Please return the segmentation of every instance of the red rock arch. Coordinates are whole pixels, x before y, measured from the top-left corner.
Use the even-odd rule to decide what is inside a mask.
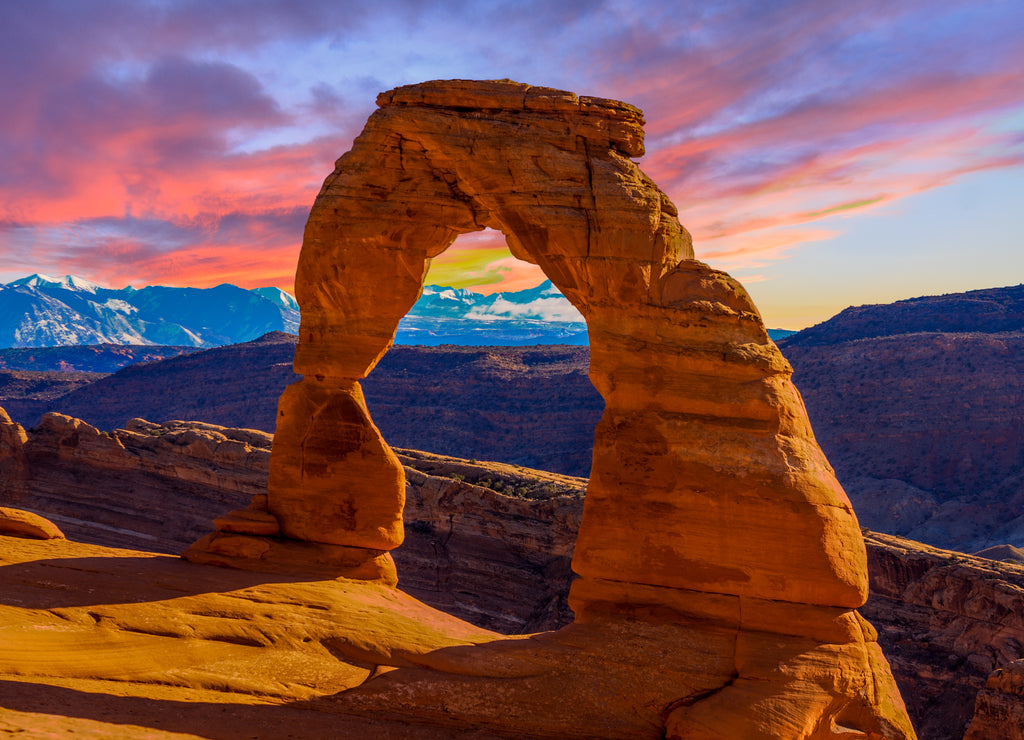
[[[677,221],[675,207],[629,158],[643,154],[641,113],[628,105],[510,82],[448,82],[411,86],[384,93],[360,137],[323,184],[307,226],[295,284],[303,316],[294,368],[305,377],[281,395],[268,498],[218,521],[218,528],[185,554],[193,560],[266,570],[311,570],[392,585],[397,581],[388,551],[402,543],[403,469],[370,419],[358,384],[390,346],[398,323],[419,295],[428,262],[462,233],[490,227],[503,231],[514,256],[536,263],[586,317],[591,345],[591,378],[605,401],[573,564],[578,575],[569,598],[577,622],[555,633],[434,652],[337,697],[338,704],[364,711],[400,704],[441,720],[478,726],[563,728],[574,736],[634,736],[638,725],[652,737],[912,738],[914,734],[870,627],[853,610],[867,598],[864,544],[848,501],[816,443],[788,364],[770,340],[748,295],[731,277],[693,260],[689,237]],[[642,697],[622,690],[640,675],[655,687]]]
[[[303,318],[294,368],[306,378],[281,398],[268,502],[286,537],[372,551],[388,551],[402,543],[403,472],[365,410],[359,384],[391,344],[396,327],[418,297],[430,258],[444,251],[459,234],[491,227],[504,233],[514,256],[537,264],[588,320],[592,355],[591,378],[606,400],[606,411],[596,433],[595,460],[573,568],[583,577],[574,590],[574,607],[581,614],[589,603],[666,601],[663,587],[846,607],[860,606],[866,593],[863,547],[851,508],[814,441],[798,396],[789,382],[789,367],[770,341],[746,292],[727,276],[693,261],[689,237],[676,218],[676,209],[630,158],[643,154],[641,112],[625,104],[512,83],[446,82],[411,86],[384,93],[361,135],[324,183],[307,225],[295,283]]]

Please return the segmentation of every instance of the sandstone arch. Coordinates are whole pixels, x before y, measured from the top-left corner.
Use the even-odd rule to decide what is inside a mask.
[[[662,712],[672,737],[831,737],[853,727],[864,737],[909,737],[913,735],[869,626],[853,612],[867,597],[864,545],[850,505],[813,437],[787,362],[769,339],[749,295],[727,275],[697,262],[674,206],[630,158],[643,155],[642,115],[627,104],[509,82],[447,81],[397,88],[378,97],[379,108],[323,185],[307,224],[295,284],[303,318],[294,369],[305,377],[281,396],[266,509],[284,537],[270,543],[215,537],[197,550],[219,551],[221,559],[315,557],[346,576],[395,582],[389,551],[402,543],[403,470],[371,421],[358,384],[389,347],[398,324],[419,294],[428,263],[460,234],[489,227],[503,231],[514,256],[537,264],[588,320],[592,379],[607,404],[596,434],[593,468],[573,565],[579,576],[571,593],[577,626],[627,619],[653,624],[712,624],[715,636],[731,635],[723,678],[676,688],[677,701]],[[418,689],[428,703],[452,688]],[[226,531],[257,534],[244,520]]]
[[[593,381],[606,400],[605,417],[597,432],[595,466],[576,562],[590,594],[600,581],[695,589],[844,607],[859,607],[866,595],[863,548],[851,508],[815,445],[788,377],[789,367],[769,341],[745,292],[726,276],[694,262],[689,236],[678,222],[674,207],[629,157],[643,155],[642,115],[625,104],[510,83],[423,84],[382,94],[365,130],[325,182],[310,215],[295,281],[303,316],[295,369],[307,378],[282,398],[268,503],[289,538],[386,551],[401,543],[402,474],[365,411],[357,384],[388,349],[399,321],[417,299],[429,260],[449,246],[458,234],[490,227],[504,232],[514,256],[538,264],[584,316],[590,329]],[[784,532],[788,542],[772,563],[771,531]],[[804,564],[798,576],[791,571],[795,552]]]

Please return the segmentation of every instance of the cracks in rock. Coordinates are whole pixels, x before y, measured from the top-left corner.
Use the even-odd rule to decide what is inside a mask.
[[[408,140],[400,134],[397,134],[398,139],[398,143],[397,147],[399,164],[400,168],[403,172],[407,169],[405,159],[405,148],[404,144]]]
[[[306,446],[309,441],[319,416],[327,405],[327,400],[317,406],[309,416],[310,420],[305,429],[299,441],[299,449],[300,453],[299,466],[301,479],[304,483],[307,477],[306,472]],[[319,380],[323,376],[317,376]]]
[[[733,671],[726,681],[719,686],[694,693],[671,702],[661,711],[662,724],[666,726],[672,714],[678,710],[691,707],[699,703],[707,700],[730,688],[739,679],[739,669],[736,660],[740,632],[742,628],[737,628],[733,636]],[[667,737],[667,726],[666,727],[663,737]]]
[[[435,558],[435,585],[440,588],[447,584],[448,580],[444,575],[450,571],[450,555],[448,551],[448,543],[454,534],[454,514],[449,513],[448,532],[442,538],[433,540],[432,544]]]
[[[587,170],[587,182],[590,195],[591,207],[585,208],[587,223],[587,258],[594,252],[594,241],[596,233],[600,233],[600,226],[597,220],[595,185],[592,157],[588,141],[585,137],[577,136],[578,143],[582,143],[584,158]]]

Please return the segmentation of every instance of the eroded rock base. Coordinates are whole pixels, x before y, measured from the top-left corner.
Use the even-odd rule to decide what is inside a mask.
[[[0,537],[0,684],[32,682],[44,696],[64,688],[91,692],[93,706],[106,706],[114,695],[133,707],[132,724],[213,737],[234,737],[257,732],[261,738],[321,737],[325,711],[352,737],[396,737],[725,738],[905,738],[914,734],[898,721],[900,707],[885,707],[885,696],[898,696],[893,687],[876,683],[881,656],[870,629],[853,611],[823,610],[793,622],[799,636],[763,631],[707,613],[682,625],[650,614],[647,620],[597,615],[557,631],[510,638],[480,629],[428,607],[396,589],[350,580],[316,580],[191,565],[176,558],[69,542]],[[210,735],[207,707],[229,704],[254,725]],[[37,711],[24,702],[4,700],[0,713]],[[771,604],[747,605],[752,619]]]
[[[311,577],[345,578],[360,581],[371,581],[390,586],[397,586],[397,575],[393,559],[387,552],[271,537],[221,532],[214,532],[205,536],[181,555],[190,562],[264,573],[305,575]]]
[[[182,557],[191,562],[265,573],[306,575],[312,577],[344,578],[360,581],[371,581],[394,587],[398,581],[394,560],[388,551],[307,541],[279,536],[280,528],[277,518],[267,510],[267,495],[258,493],[247,508],[233,511],[214,520],[215,531],[201,538],[182,553]]]

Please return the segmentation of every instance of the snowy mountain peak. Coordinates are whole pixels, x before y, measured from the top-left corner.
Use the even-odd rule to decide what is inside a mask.
[[[429,285],[424,285],[422,291],[422,297],[435,297],[441,300],[458,301],[462,302],[471,301],[481,295],[470,290],[445,286]]]
[[[277,287],[263,287],[252,289],[252,292],[260,296],[269,300],[277,306],[284,309],[298,311],[299,307],[295,298],[290,294]]]
[[[104,288],[96,283],[77,276],[67,275],[57,278],[37,273],[8,283],[7,287],[15,287],[22,286],[38,288],[43,287],[57,287],[80,292],[94,293]]]

